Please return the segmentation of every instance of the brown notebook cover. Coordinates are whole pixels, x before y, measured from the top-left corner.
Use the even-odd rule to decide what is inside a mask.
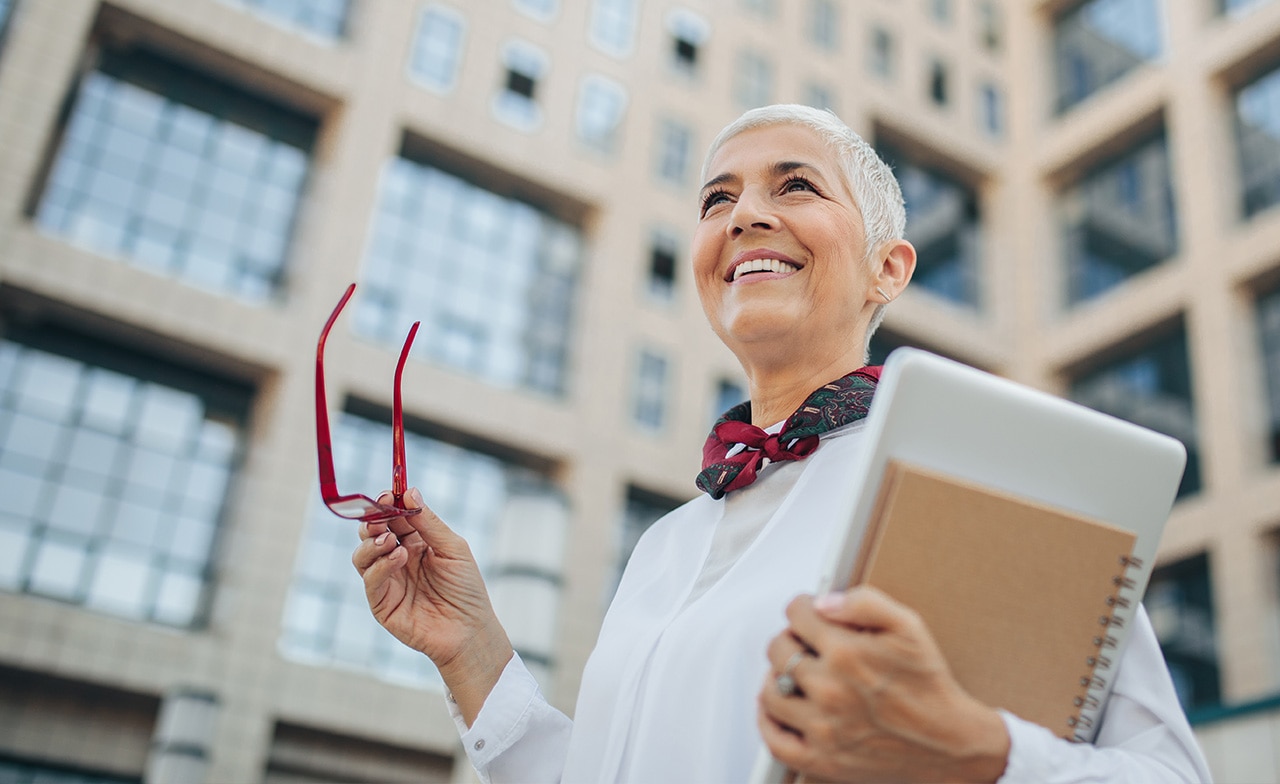
[[[930,629],[959,683],[978,699],[1046,727],[1063,738],[1076,739],[1082,711],[1091,712],[1092,693],[1110,667],[1109,627],[1129,616],[1124,574],[1137,536],[1133,533],[1052,508],[898,463],[886,467],[876,511],[866,531],[851,582],[872,585],[917,611]]]

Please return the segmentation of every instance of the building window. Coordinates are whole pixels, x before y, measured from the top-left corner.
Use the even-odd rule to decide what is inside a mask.
[[[895,51],[894,40],[890,32],[878,26],[871,29],[871,44],[869,50],[869,66],[872,73],[883,78],[888,79],[893,76],[895,68]]]
[[[752,12],[765,17],[773,17],[775,10],[775,4],[774,0],[741,0],[742,6]]]
[[[940,24],[950,24],[952,17],[952,9],[950,0],[927,0],[931,17]]]
[[[493,107],[496,115],[508,123],[522,130],[531,131],[541,124],[542,112],[536,99],[537,86],[548,68],[548,59],[543,51],[523,41],[508,42],[503,51],[503,62],[505,67],[502,86],[495,99]]]
[[[752,51],[742,51],[739,56],[735,77],[735,93],[737,102],[743,110],[770,104],[773,92],[773,71],[771,63],[760,55]]]
[[[809,40],[818,47],[833,53],[839,49],[840,41],[840,19],[839,10],[834,0],[810,0],[809,5],[808,26]]]
[[[16,0],[0,0],[0,52],[3,52],[4,44],[6,38],[10,20]]]
[[[633,421],[643,429],[650,431],[658,431],[663,428],[666,418],[668,375],[668,362],[665,357],[648,350],[643,350],[639,353],[633,392]]]
[[[715,396],[712,407],[710,422],[712,426],[722,416],[735,406],[747,400],[747,392],[741,383],[727,379],[721,379],[717,382]]]
[[[1001,49],[1003,40],[1003,23],[1001,11],[997,4],[990,0],[986,0],[979,5],[979,39],[983,47],[990,52],[997,52]]]
[[[810,82],[806,84],[804,91],[804,104],[814,108],[827,110],[837,113],[837,104],[834,91],[825,85]]]
[[[1258,326],[1261,342],[1262,366],[1266,381],[1269,417],[1268,440],[1271,462],[1280,462],[1280,287],[1261,297],[1258,303]]]
[[[1162,48],[1161,20],[1156,0],[1089,0],[1073,7],[1056,19],[1054,33],[1057,94],[1057,110],[1062,113],[1139,66],[1160,56]]]
[[[659,230],[653,233],[650,246],[648,280],[648,292],[651,299],[661,302],[670,302],[674,297],[676,282],[676,271],[678,267],[678,241],[669,231]]]
[[[641,536],[657,521],[681,505],[682,502],[635,487],[629,487],[619,530],[617,574],[611,593],[616,592],[616,587]]]
[[[1066,295],[1069,304],[1075,304],[1097,296],[1119,285],[1129,278],[1170,258],[1178,251],[1178,234],[1171,172],[1165,137],[1161,134],[1136,145],[1128,151],[1087,171],[1079,182],[1065,190],[1059,198],[1059,212],[1063,222],[1066,268]]]
[[[352,528],[331,514],[318,500],[314,503],[296,561],[285,609],[279,646],[285,655],[302,662],[358,669],[390,681],[422,686],[440,682],[431,661],[397,641],[372,618],[362,583],[351,568]],[[494,563],[499,528],[513,498],[556,494],[546,478],[492,456],[406,431],[405,444],[410,486],[419,487],[430,506],[456,532],[465,538],[483,571]],[[337,418],[333,432],[336,476],[340,487],[363,488],[384,487],[390,474],[390,425],[347,411]]]
[[[0,781],[9,784],[137,784],[139,778],[106,773],[88,772],[80,768],[68,769],[35,762],[23,762],[11,759],[0,759]]]
[[[1081,404],[1169,435],[1181,441],[1188,451],[1187,465],[1178,490],[1179,498],[1198,492],[1201,486],[1194,400],[1192,396],[1190,364],[1185,331],[1180,325],[1175,331],[1148,341],[1137,349],[1109,361],[1102,366],[1072,380],[1070,397]]]
[[[245,6],[253,12],[326,39],[337,39],[343,37],[347,22],[350,0],[222,0],[233,5]]]
[[[979,90],[979,111],[981,128],[990,136],[1000,138],[1004,133],[1004,100],[1002,91],[995,83],[987,82],[980,85]]]
[[[559,0],[513,0],[513,4],[517,10],[533,18],[544,22],[553,20],[559,9]]]
[[[576,131],[579,139],[588,146],[601,152],[610,153],[616,149],[627,104],[627,95],[624,86],[604,76],[589,74],[582,78],[576,114]]]
[[[1218,9],[1220,14],[1235,16],[1242,15],[1246,12],[1251,10],[1271,0],[1218,0]]]
[[[589,25],[589,39],[591,43],[608,54],[617,57],[628,57],[633,49],[637,18],[637,0],[593,0]]]
[[[930,64],[929,77],[929,95],[932,102],[936,105],[942,107],[946,106],[949,101],[949,72],[945,63],[934,59]]]
[[[1235,98],[1237,141],[1240,156],[1243,210],[1245,216],[1250,217],[1280,202],[1280,67],[1257,79],[1240,89]]]
[[[1143,600],[1167,663],[1179,700],[1186,711],[1220,705],[1221,700],[1219,671],[1215,637],[1215,621],[1208,556],[1202,554],[1155,569]]]
[[[41,228],[92,250],[121,257],[136,266],[181,279],[187,283],[254,302],[267,301],[280,287],[297,208],[309,167],[309,154],[316,132],[314,122],[147,53],[105,51],[96,67],[81,83],[35,217]]]
[[[656,168],[658,176],[661,180],[677,185],[683,185],[687,181],[692,145],[692,133],[686,125],[672,120],[662,120],[659,125],[657,137],[657,149]]]
[[[913,279],[915,285],[954,303],[975,308],[980,306],[978,273],[981,243],[981,227],[978,194],[973,187],[891,145],[881,144],[876,146],[884,160],[895,170],[901,186],[909,218],[906,237],[916,246],[917,264]]]
[[[670,36],[670,62],[674,70],[680,73],[692,76],[696,73],[702,49],[710,35],[710,26],[704,18],[686,9],[678,8],[669,12],[666,17],[666,28]]]
[[[15,325],[0,343],[0,589],[50,597],[110,615],[180,627],[196,626],[203,621],[215,545],[231,478],[239,462],[251,390],[48,326],[28,335]]]
[[[564,391],[572,310],[581,252],[579,230],[527,203],[499,195],[424,162],[401,156],[392,160],[382,178],[371,240],[364,262],[355,331],[393,347],[400,346],[409,324],[423,318],[425,332],[435,339],[414,345],[414,354],[468,372],[500,386],[521,386],[557,395]]]
[[[425,8],[421,14],[410,57],[409,71],[412,78],[429,88],[442,92],[451,90],[456,82],[463,49],[465,30],[465,19],[460,12],[442,5],[432,5]]]

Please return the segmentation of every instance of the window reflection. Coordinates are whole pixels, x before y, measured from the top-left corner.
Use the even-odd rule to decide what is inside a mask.
[[[637,20],[637,0],[593,0],[590,17],[589,37],[592,43],[611,55],[622,57],[629,55],[633,46]]]
[[[138,266],[251,301],[265,301],[278,289],[315,130],[314,123],[152,55],[136,52],[104,52],[98,68],[83,78],[36,215],[39,226],[95,251],[120,256]]]
[[[634,422],[646,430],[655,431],[662,430],[666,417],[669,364],[665,357],[650,350],[641,350],[638,355],[633,392],[633,402],[632,417]]]
[[[773,91],[773,67],[767,59],[752,51],[742,51],[739,56],[737,67],[735,71],[736,99],[739,106],[744,110],[770,104]]]
[[[673,120],[662,120],[659,124],[657,139],[657,173],[660,179],[675,185],[683,185],[688,178],[692,151],[692,131],[683,123]]]
[[[1168,259],[1178,252],[1178,233],[1171,173],[1165,136],[1161,134],[1086,172],[1080,181],[1062,193],[1059,206],[1064,232],[1067,279],[1066,291],[1068,303],[1074,304],[1101,294],[1135,275]]]
[[[917,264],[912,284],[958,304],[976,308],[980,306],[978,271],[981,235],[977,194],[974,188],[890,145],[880,143],[877,149],[886,162],[893,168],[901,185],[908,215],[906,237],[917,249]]]
[[[1239,151],[1244,216],[1249,217],[1280,202],[1280,67],[1249,83],[1237,93],[1235,101],[1237,140]]]
[[[412,321],[423,320],[423,333],[434,338],[416,343],[413,356],[428,357],[500,385],[521,386],[556,394],[564,392],[571,319],[581,254],[579,230],[522,201],[500,196],[454,175],[406,157],[396,157],[386,168],[381,183],[373,233],[362,270],[363,283],[356,313],[354,331],[398,348]]]
[[[627,95],[624,87],[619,83],[606,77],[594,74],[587,74],[582,78],[576,113],[576,126],[578,138],[591,147],[605,153],[613,152],[617,146],[619,134],[627,104]]]
[[[1157,568],[1154,572],[1143,600],[1167,663],[1180,702],[1186,711],[1218,705],[1221,701],[1212,590],[1208,556],[1201,554],[1182,561]]]
[[[635,487],[629,487],[619,529],[618,556],[615,580],[607,600],[611,598],[616,589],[632,553],[641,536],[658,520],[679,506],[682,502]]]
[[[77,603],[108,614],[178,626],[192,626],[201,620],[217,529],[238,455],[249,392],[170,367],[156,375],[135,375],[137,369],[156,365],[59,331],[0,342],[0,484],[0,587]]]
[[[439,676],[429,660],[397,641],[376,622],[370,612],[361,580],[350,564],[355,540],[352,523],[334,517],[319,501],[317,495],[294,568],[279,643],[281,650],[292,659],[321,665],[351,668],[372,673],[387,680],[420,686],[439,683]],[[480,452],[456,446],[412,432],[405,432],[405,444],[410,486],[420,487],[429,505],[455,532],[466,539],[483,571],[493,565],[498,529],[509,504],[516,498],[558,497],[547,478]],[[379,488],[387,486],[391,469],[391,429],[388,424],[346,411],[336,420],[333,435],[338,487]]]
[[[1260,350],[1262,361],[1262,372],[1265,378],[1269,414],[1268,419],[1267,438],[1270,459],[1274,462],[1280,462],[1280,287],[1261,297],[1257,306],[1258,327],[1260,336]]]
[[[1230,15],[1238,15],[1257,7],[1272,1],[1273,0],[1218,0],[1219,13]]]
[[[410,57],[409,72],[413,78],[430,88],[442,91],[452,89],[456,80],[465,34],[465,21],[461,13],[447,6],[434,4],[422,10]]]
[[[1171,334],[1154,340],[1071,381],[1070,397],[1076,402],[1177,438],[1187,449],[1187,465],[1178,490],[1179,498],[1198,492],[1201,487],[1195,407],[1191,389],[1191,373],[1185,331],[1181,326]]]
[[[350,0],[222,0],[228,3],[247,7],[254,12],[324,38],[337,39],[344,35],[349,9]]]
[[[1153,60],[1160,56],[1162,48],[1160,12],[1155,0],[1089,0],[1074,6],[1055,21],[1054,39],[1058,111],[1065,111],[1145,62]]]

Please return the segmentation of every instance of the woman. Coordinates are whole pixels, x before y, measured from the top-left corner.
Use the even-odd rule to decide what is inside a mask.
[[[484,781],[746,781],[762,738],[776,757],[801,771],[836,780],[915,781],[1207,781],[1205,766],[1180,710],[1145,615],[1123,661],[1097,746],[1075,745],[969,697],[954,681],[927,630],[911,610],[872,590],[794,599],[812,585],[837,522],[825,513],[825,489],[836,485],[861,446],[861,425],[879,373],[864,366],[868,341],[885,308],[910,282],[916,251],[903,239],[905,212],[896,179],[871,148],[831,114],[795,105],[751,110],[719,134],[706,158],[691,264],[701,302],[712,328],[739,359],[749,381],[751,402],[727,412],[708,439],[698,484],[706,493],[658,521],[637,544],[583,676],[574,722],[546,704],[494,615],[470,551],[431,511],[386,525],[365,525],[353,561],[363,576],[373,614],[399,639],[433,659],[444,678],[467,752]]]

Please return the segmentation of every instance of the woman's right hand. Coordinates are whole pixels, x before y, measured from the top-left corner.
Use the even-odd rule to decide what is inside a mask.
[[[422,513],[384,523],[360,523],[360,542],[351,559],[363,579],[369,604],[375,618],[401,642],[427,655],[436,665],[469,726],[472,722],[514,651],[493,609],[477,564],[466,541],[447,527],[424,503],[420,492],[414,487],[404,497],[409,508],[422,508]],[[388,493],[379,502],[392,503]]]

